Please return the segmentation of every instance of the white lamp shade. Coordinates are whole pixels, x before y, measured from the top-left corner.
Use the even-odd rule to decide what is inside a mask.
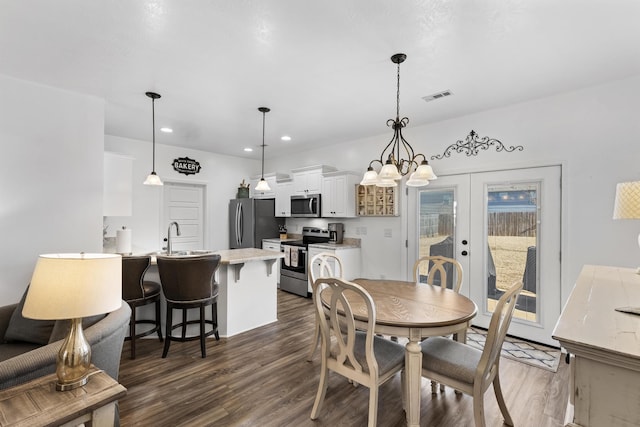
[[[359,185],[376,185],[379,181],[377,172],[375,170],[371,169],[372,170],[367,170],[364,175],[362,180]]]
[[[426,179],[422,179],[417,176],[417,172],[413,172],[410,176],[406,183],[407,186],[412,187],[420,187],[425,186],[429,184],[429,181]]]
[[[58,319],[73,319],[107,313],[120,308],[122,301],[122,262],[120,254],[48,254],[40,255],[33,274],[23,309],[23,314],[26,318],[51,320]]]
[[[640,219],[640,181],[631,182],[618,183],[616,187],[616,191],[613,216],[613,219]]]
[[[155,172],[151,172],[147,177],[143,184],[146,185],[162,186],[164,184],[163,183],[160,178]]]
[[[397,166],[392,163],[386,163],[381,169],[378,177],[382,180],[400,180],[402,177],[397,168]]]
[[[264,178],[261,178],[255,188],[255,191],[271,191],[271,189],[267,182]]]
[[[425,180],[433,180],[437,179],[437,176],[435,175],[431,166],[427,164],[421,164],[416,170],[414,173],[416,174],[415,177],[416,179]]]
[[[378,187],[397,187],[397,183],[395,180],[391,179],[379,179],[377,183],[375,185]]]

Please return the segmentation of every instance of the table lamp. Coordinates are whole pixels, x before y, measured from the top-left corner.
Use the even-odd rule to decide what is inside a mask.
[[[640,181],[635,181],[633,182],[628,182],[618,183],[616,187],[616,191],[613,216],[613,219],[640,219]],[[640,247],[640,234],[638,237],[638,244]]]
[[[91,348],[84,335],[81,318],[110,312],[120,308],[122,302],[121,279],[122,263],[120,255],[110,254],[70,253],[72,254],[46,254],[40,255],[35,268],[23,308],[23,316],[34,319],[50,320],[71,319],[71,327],[57,355],[56,372],[58,380],[56,386],[57,391],[68,391],[87,384],[91,357]]]

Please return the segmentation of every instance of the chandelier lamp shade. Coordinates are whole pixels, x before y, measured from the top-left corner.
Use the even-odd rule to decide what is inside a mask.
[[[270,109],[266,107],[259,107],[258,109],[263,115],[263,119],[262,142],[262,159],[261,178],[255,188],[256,191],[260,191],[262,192],[271,190],[267,182],[264,178],[264,161],[265,139],[265,117],[266,113],[270,111]]]
[[[428,185],[430,181],[437,178],[427,160],[426,156],[420,153],[416,154],[413,148],[402,135],[402,129],[410,122],[407,117],[400,118],[399,108],[400,94],[400,64],[405,61],[406,55],[402,53],[391,55],[391,61],[397,65],[397,85],[396,108],[396,118],[387,120],[387,125],[393,129],[393,137],[383,150],[379,158],[372,160],[360,184],[365,185],[375,185],[379,187],[393,187],[398,186],[396,182],[406,175],[410,174],[405,185],[417,187]],[[379,173],[373,168],[377,163],[380,167]]]
[[[152,100],[152,172],[149,174],[144,182],[144,185],[162,186],[163,182],[162,181],[155,171],[155,100],[160,98],[162,96],[154,92],[147,92],[144,94]]]

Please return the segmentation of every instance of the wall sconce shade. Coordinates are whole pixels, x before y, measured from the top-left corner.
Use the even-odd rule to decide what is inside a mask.
[[[120,255],[110,254],[80,254],[41,254],[35,268],[23,308],[23,316],[28,318],[50,320],[71,319],[71,328],[61,347],[57,357],[56,371],[58,378],[56,389],[60,391],[70,390],[82,386],[87,382],[91,356],[91,349],[83,334],[81,319],[85,317],[106,313],[119,309],[122,303],[121,285],[122,277],[122,261]]]

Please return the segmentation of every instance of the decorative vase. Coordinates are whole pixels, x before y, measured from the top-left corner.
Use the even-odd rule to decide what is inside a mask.
[[[245,187],[239,187],[237,191],[237,193],[236,198],[249,198],[249,188]]]

